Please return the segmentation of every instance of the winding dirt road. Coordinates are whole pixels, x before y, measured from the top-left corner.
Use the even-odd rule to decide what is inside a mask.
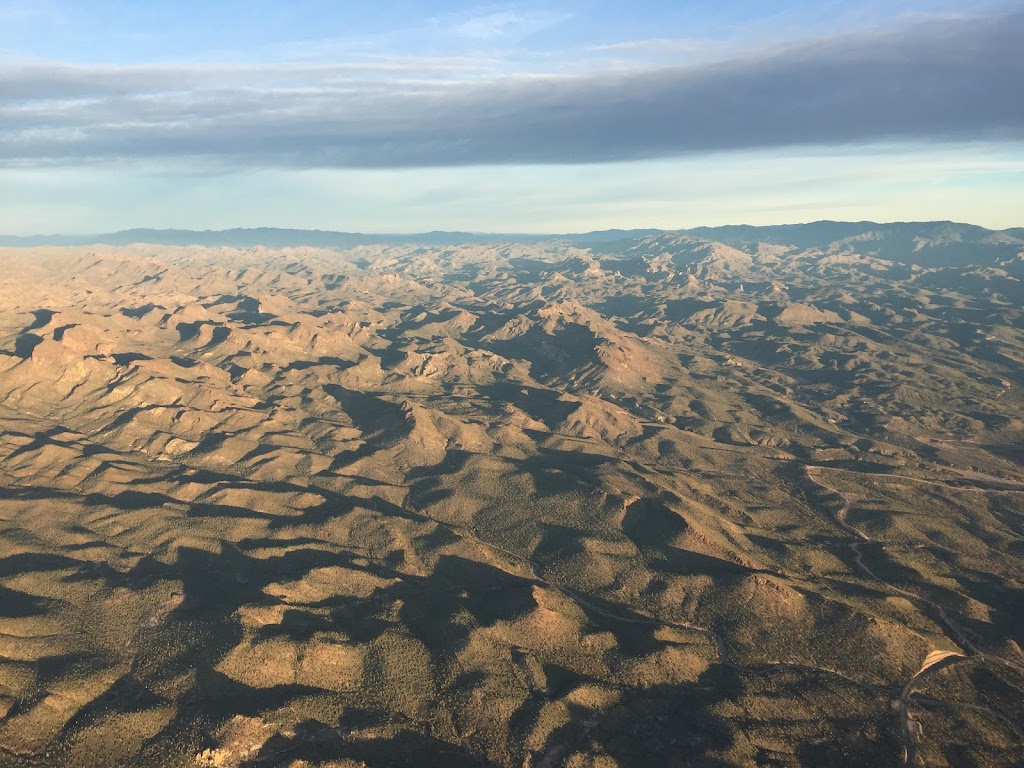
[[[882,578],[863,562],[863,553],[861,546],[866,543],[874,543],[873,539],[860,529],[848,523],[847,516],[852,500],[848,494],[833,487],[822,481],[818,476],[821,467],[805,464],[805,474],[810,481],[832,494],[842,499],[843,505],[835,514],[835,519],[839,526],[858,539],[849,545],[854,554],[857,566],[872,579],[884,585],[887,590],[923,604],[933,610],[953,635],[957,643],[980,655],[984,654],[976,647],[977,637],[972,641],[971,637],[974,633],[966,630],[950,618],[943,606],[914,592],[896,586]]]
[[[894,585],[878,576],[863,560],[862,544],[874,542],[865,532],[849,523],[847,517],[852,500],[848,494],[825,483],[819,476],[822,467],[804,464],[805,475],[809,481],[842,500],[842,506],[835,512],[834,519],[841,528],[856,539],[849,544],[857,566],[872,579],[883,585],[887,590],[922,604],[933,610],[952,634],[956,642],[968,652],[935,650],[928,654],[921,667],[902,689],[895,703],[899,717],[904,748],[904,767],[911,768],[917,765],[917,742],[923,735],[920,723],[913,719],[909,711],[909,704],[914,688],[928,676],[942,669],[973,657],[1004,666],[1024,675],[1024,667],[1003,658],[990,654],[978,647],[980,640],[974,633],[961,626],[950,617],[942,605],[918,594]],[[1003,720],[1012,724],[1016,732],[1017,727],[1009,717],[994,710],[988,710]]]

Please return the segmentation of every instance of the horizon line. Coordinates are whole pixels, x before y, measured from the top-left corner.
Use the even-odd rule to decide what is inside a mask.
[[[880,221],[868,219],[851,220],[833,219],[815,219],[815,220],[769,224],[757,224],[737,223],[714,225],[699,225],[675,228],[653,227],[615,227],[573,232],[511,231],[494,230],[490,231],[437,229],[425,231],[360,231],[278,226],[234,227],[195,229],[184,227],[154,227],[136,226],[102,232],[85,233],[65,232],[36,233],[25,235],[0,232],[0,240],[29,240],[47,238],[95,238],[129,234],[135,232],[199,234],[203,235],[267,231],[371,237],[410,237],[428,235],[451,235],[525,237],[567,237],[616,232],[686,232],[696,230],[716,230],[736,228],[762,229],[807,226],[819,224],[874,225],[880,226],[942,224],[974,227],[996,233],[1006,232],[1024,228],[1024,224],[997,229],[970,222],[945,219]]]

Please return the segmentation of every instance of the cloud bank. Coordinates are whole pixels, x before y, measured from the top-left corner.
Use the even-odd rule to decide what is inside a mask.
[[[1024,139],[1024,44],[1024,12],[1000,16],[954,18],[817,40],[700,66],[609,71],[583,75],[499,75],[462,77],[434,61],[326,66],[158,66],[102,67],[44,64],[0,68],[0,165],[26,167],[129,160],[158,161],[196,159],[235,167],[386,168],[495,164],[608,162],[726,150],[801,145],[830,145],[892,140]]]

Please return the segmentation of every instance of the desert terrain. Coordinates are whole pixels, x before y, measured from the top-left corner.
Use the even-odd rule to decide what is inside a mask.
[[[948,224],[823,224],[616,234],[587,238],[429,238],[330,245],[253,235],[257,242],[100,244],[0,248],[0,766],[7,768],[138,766],[531,766],[805,766],[1019,767],[1024,755],[1024,233]]]

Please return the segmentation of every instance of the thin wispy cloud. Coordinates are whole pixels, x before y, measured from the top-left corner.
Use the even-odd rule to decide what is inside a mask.
[[[458,35],[477,41],[490,42],[522,38],[570,18],[568,14],[543,11],[526,12],[513,10],[498,10],[465,18],[449,17],[434,20],[434,26],[440,30],[448,29]]]
[[[1024,101],[1012,91],[1024,78],[1024,12],[994,16],[951,18],[806,41],[697,65],[605,71],[574,75],[525,74],[465,78],[442,65],[412,62],[308,66],[262,65],[226,67],[37,65],[0,68],[0,164],[21,166],[85,163],[117,159],[155,161],[193,157],[237,167],[364,168],[540,163],[587,163],[673,156],[721,150],[798,145],[833,145],[886,140],[1024,138]],[[477,17],[476,35],[500,34],[515,25],[508,19]]]

